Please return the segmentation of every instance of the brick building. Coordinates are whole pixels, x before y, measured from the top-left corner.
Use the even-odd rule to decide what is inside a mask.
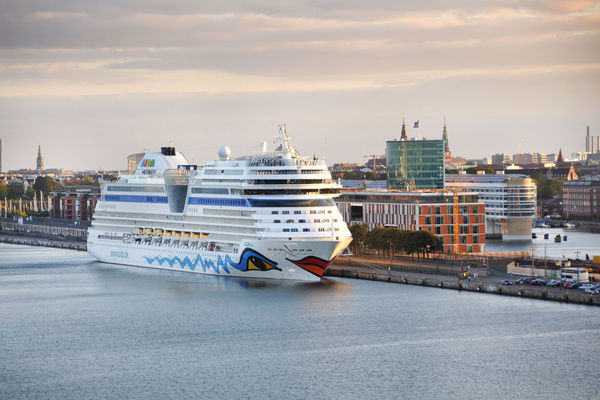
[[[52,218],[73,220],[80,221],[91,221],[94,210],[100,194],[100,188],[91,186],[83,186],[81,187],[75,187],[67,188],[62,191],[54,193],[52,197],[52,201],[51,214]]]
[[[562,186],[563,196],[563,211],[566,218],[573,219],[588,219],[600,217],[600,180],[574,180],[564,182]]]
[[[457,193],[446,191],[402,191],[380,190],[358,191],[342,191],[342,195],[335,200],[345,222],[349,225],[360,223],[366,223],[372,229],[378,226],[395,227],[405,230],[427,230],[442,239],[444,252],[480,252],[485,250],[485,207],[483,201],[479,199],[476,193],[467,192]]]

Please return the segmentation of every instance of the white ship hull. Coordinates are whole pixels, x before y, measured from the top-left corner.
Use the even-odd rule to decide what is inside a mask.
[[[157,269],[233,277],[268,279],[285,279],[309,281],[319,281],[327,267],[347,246],[351,239],[341,241],[321,240],[300,240],[292,241],[260,240],[253,243],[247,243],[243,250],[236,254],[210,251],[199,249],[128,243],[112,243],[99,240],[88,240],[88,252],[100,261],[110,263]]]

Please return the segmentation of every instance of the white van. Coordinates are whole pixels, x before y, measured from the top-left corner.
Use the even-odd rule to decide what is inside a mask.
[[[579,282],[589,282],[589,278],[587,269],[583,268],[569,267],[564,267],[561,271],[561,279],[566,282],[576,283]]]

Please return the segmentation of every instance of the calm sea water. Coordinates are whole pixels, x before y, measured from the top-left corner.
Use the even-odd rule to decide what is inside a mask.
[[[585,259],[587,254],[590,258],[595,255],[600,257],[600,234],[589,233],[574,229],[552,228],[535,228],[531,231],[537,234],[537,238],[527,242],[516,242],[488,241],[486,245],[486,251],[490,252],[501,251],[529,251],[533,248],[536,258],[543,258],[545,253],[548,258],[559,259]],[[563,236],[567,235],[567,240],[560,243],[554,241],[555,236],[560,234],[562,238]],[[545,232],[549,235],[549,239],[544,239]]]
[[[333,398],[337,399],[394,398],[434,399],[443,398],[527,398],[532,399],[565,398],[600,399],[600,309],[594,307],[356,280],[331,280],[316,284],[249,281],[96,263],[84,253],[52,249],[0,245],[0,399],[200,398],[234,399],[239,398]]]

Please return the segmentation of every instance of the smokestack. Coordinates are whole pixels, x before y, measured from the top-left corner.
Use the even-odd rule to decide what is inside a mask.
[[[590,139],[589,130],[589,126],[587,126],[586,145],[586,153],[587,153],[591,152],[589,151],[594,149],[591,149],[590,148]],[[592,140],[593,142],[593,138],[592,136]],[[593,148],[593,144],[591,147]]]

